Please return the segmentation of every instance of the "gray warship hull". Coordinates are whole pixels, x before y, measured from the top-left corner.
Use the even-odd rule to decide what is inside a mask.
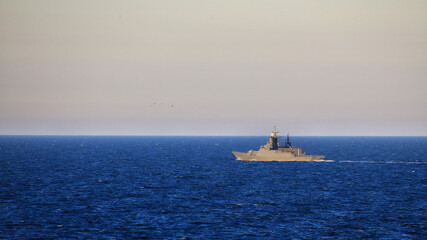
[[[287,136],[287,140],[284,146],[279,145],[279,137],[277,135],[278,132],[275,126],[275,130],[271,133],[269,141],[267,144],[260,147],[259,151],[251,150],[247,152],[232,152],[236,157],[237,160],[248,161],[322,161],[326,157],[322,155],[307,155],[303,152],[301,148],[297,147],[293,147],[290,141],[289,134]]]
[[[322,161],[325,157],[326,156],[320,155],[310,155],[300,154],[300,155],[290,152],[285,152],[277,150],[260,150],[260,151],[238,152],[232,152],[235,156],[237,160],[248,161]]]

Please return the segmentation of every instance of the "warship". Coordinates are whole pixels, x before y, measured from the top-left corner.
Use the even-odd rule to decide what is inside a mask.
[[[280,136],[277,136],[278,131],[276,125],[273,131],[270,136],[269,142],[267,144],[260,147],[259,151],[250,150],[247,152],[231,152],[236,156],[237,160],[250,161],[322,161],[326,157],[322,155],[306,155],[302,150],[302,148],[297,147],[293,147],[290,141],[289,134],[287,134],[287,138],[284,146],[280,146],[279,140]]]

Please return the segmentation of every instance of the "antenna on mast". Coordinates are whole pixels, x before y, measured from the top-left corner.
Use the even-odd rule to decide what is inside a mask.
[[[275,124],[274,129],[272,132],[270,136],[275,138],[279,138],[277,136],[277,133],[280,131],[277,131],[277,124],[276,126]]]

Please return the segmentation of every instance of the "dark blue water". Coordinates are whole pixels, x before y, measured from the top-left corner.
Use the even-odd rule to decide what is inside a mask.
[[[41,136],[0,136],[0,239],[27,239],[31,238],[52,239],[65,238],[100,239],[263,239],[360,239],[364,238],[387,239],[424,239],[427,235],[427,137],[293,137],[293,144],[302,147],[309,154],[322,154],[334,162],[250,162],[236,161],[230,151],[256,149],[267,141],[267,137],[107,137]]]

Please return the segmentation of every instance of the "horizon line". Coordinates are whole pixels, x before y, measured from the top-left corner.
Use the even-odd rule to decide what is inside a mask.
[[[95,137],[100,136],[123,137],[269,137],[269,135],[209,135],[211,134],[203,135],[169,135],[139,134],[0,134],[0,136],[84,136]],[[427,137],[427,135],[289,135],[295,137]],[[282,137],[286,137],[284,134],[281,138]]]

